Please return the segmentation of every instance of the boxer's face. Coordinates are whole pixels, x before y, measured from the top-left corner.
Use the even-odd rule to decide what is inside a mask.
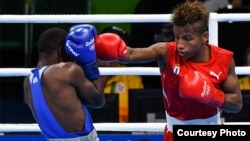
[[[199,24],[193,24],[195,25],[179,26],[175,26],[174,28],[175,40],[177,45],[177,49],[180,56],[185,59],[192,61],[198,61],[196,60],[200,58],[200,55],[206,45],[206,43],[208,39],[208,32],[206,31],[202,33],[200,32],[200,28]]]

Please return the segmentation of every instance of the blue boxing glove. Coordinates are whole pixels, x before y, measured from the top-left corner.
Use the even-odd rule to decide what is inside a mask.
[[[94,26],[89,24],[78,24],[80,25],[75,25],[70,28],[69,32],[74,31],[79,28],[85,28],[90,30],[90,31],[93,35],[95,38],[97,36],[97,32]]]
[[[96,56],[94,40],[96,36],[96,30],[94,26],[85,24],[83,25],[77,25],[72,27],[66,37],[65,42],[65,47],[66,53],[80,65],[83,69],[85,71],[86,77],[92,80],[98,79],[100,77],[100,73],[96,61]]]

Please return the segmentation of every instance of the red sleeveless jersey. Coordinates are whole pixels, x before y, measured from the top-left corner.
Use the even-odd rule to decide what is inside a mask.
[[[218,47],[210,44],[211,50],[210,61],[203,63],[196,63],[190,62],[184,59],[178,54],[176,44],[175,42],[167,42],[167,57],[165,70],[162,71],[161,74],[162,87],[164,92],[164,97],[163,101],[164,103],[164,107],[169,116],[176,118],[180,120],[184,120],[201,119],[210,117],[218,113],[218,109],[205,104],[185,99],[179,96],[179,76],[184,75],[186,71],[191,70],[189,69],[198,71],[202,73],[210,79],[218,89],[220,85],[226,78],[230,63],[233,56],[233,53],[227,50]]]

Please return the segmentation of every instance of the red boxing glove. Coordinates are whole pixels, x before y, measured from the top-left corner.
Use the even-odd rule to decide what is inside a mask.
[[[95,44],[97,57],[102,60],[105,61],[115,61],[120,58],[124,58],[126,55],[127,51],[127,47],[124,41],[117,35],[113,33],[105,33],[98,35],[95,39]]]
[[[192,71],[190,70],[189,72],[180,78],[180,83],[179,92],[181,97],[192,100],[210,105],[214,107],[221,107],[224,102],[225,97],[224,92],[214,87],[213,83],[205,76],[199,72],[197,71]]]

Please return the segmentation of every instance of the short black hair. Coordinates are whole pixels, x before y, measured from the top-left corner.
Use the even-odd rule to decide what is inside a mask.
[[[39,39],[38,42],[38,48],[39,58],[41,57],[45,57],[50,55],[54,52],[59,50],[64,49],[65,39],[67,32],[60,28],[54,27],[46,30],[41,34]]]
[[[209,12],[201,1],[197,0],[188,0],[184,3],[180,4],[172,10],[172,17],[173,25],[176,26],[183,26],[192,25],[196,23],[200,23],[200,33],[202,33],[206,31],[208,31],[209,14]]]

